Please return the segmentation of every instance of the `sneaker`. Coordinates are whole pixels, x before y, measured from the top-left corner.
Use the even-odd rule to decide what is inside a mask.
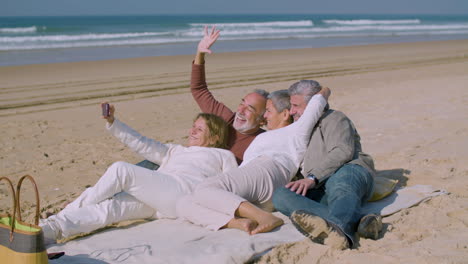
[[[380,215],[370,214],[361,218],[358,228],[357,232],[359,236],[365,238],[369,238],[375,240],[379,238],[379,232],[381,231],[382,227],[382,218]]]
[[[301,210],[296,210],[291,214],[290,218],[296,229],[313,241],[313,242],[321,244],[330,246],[331,248],[338,249],[342,250],[350,248],[350,244],[346,236],[341,229],[334,224],[329,222],[324,219],[309,212]]]

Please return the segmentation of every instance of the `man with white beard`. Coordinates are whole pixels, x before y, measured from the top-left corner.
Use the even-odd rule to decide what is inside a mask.
[[[191,91],[193,96],[200,108],[203,112],[217,115],[224,119],[230,126],[230,133],[229,148],[234,154],[239,164],[242,162],[245,149],[247,148],[255,137],[265,131],[260,127],[265,124],[263,116],[265,110],[268,92],[258,89],[244,96],[235,113],[222,103],[217,101],[208,89],[205,77],[205,53],[211,54],[210,48],[215,42],[219,36],[220,32],[213,27],[209,33],[206,27],[204,31],[204,36],[198,45],[196,56],[192,65],[191,86]]]
[[[266,90],[257,89],[243,97],[235,113],[224,104],[216,100],[208,89],[205,77],[205,53],[212,53],[209,48],[216,42],[220,32],[213,27],[210,33],[205,26],[204,32],[204,36],[199,43],[196,55],[192,65],[191,82],[191,91],[194,98],[203,113],[210,113],[219,116],[227,122],[229,126],[229,132],[228,149],[235,155],[237,163],[241,164],[244,153],[247,148],[257,135],[266,131],[260,127],[266,124],[265,120],[263,116],[265,112],[267,99],[269,94]],[[157,170],[160,166],[147,160],[144,160],[136,165],[152,170]]]

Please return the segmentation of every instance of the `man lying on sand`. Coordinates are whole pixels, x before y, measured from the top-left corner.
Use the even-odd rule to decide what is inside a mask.
[[[187,195],[178,202],[177,207],[178,215],[194,223],[205,226],[210,229],[215,230],[226,228],[236,228],[251,233],[259,225],[258,221],[247,218],[237,217],[233,218],[227,215],[222,215],[204,207],[197,203],[195,201],[191,195]],[[272,130],[286,126],[292,123],[292,118],[289,111],[290,109],[290,98],[287,90],[279,90],[269,94],[266,106],[266,110],[264,115],[266,122],[266,126],[268,130]],[[252,180],[246,183],[247,185],[254,184],[253,175],[246,180]],[[278,222],[276,218],[272,218],[276,224],[282,224],[282,220]],[[262,207],[271,207],[271,205],[263,202]],[[246,203],[242,205],[238,209],[247,207]],[[257,214],[261,215],[264,213],[257,210]],[[265,190],[271,194],[272,190],[267,189]],[[220,226],[223,222],[227,222],[224,225]],[[268,217],[269,217],[269,214],[264,214]],[[206,221],[214,221],[211,223]],[[221,224],[217,222],[221,220]],[[245,186],[241,188],[248,188]],[[220,219],[225,218],[224,221]]]
[[[332,244],[334,248],[348,248],[353,246],[355,228],[360,218],[360,205],[371,196],[373,189],[373,177],[375,173],[372,158],[361,151],[360,138],[352,122],[341,112],[330,110],[327,106],[310,138],[307,151],[303,164],[303,172],[307,177],[301,180],[289,183],[275,193],[275,205],[278,210],[288,215],[292,214],[291,218],[296,227],[316,242]],[[280,221],[275,222],[273,217],[267,215],[251,206],[246,207],[245,199],[251,202],[263,203],[269,200],[268,191],[275,190],[273,178],[282,174],[280,170],[262,171],[249,170],[249,163],[242,163],[238,173],[230,173],[207,181],[198,186],[194,194],[179,200],[178,213],[191,221],[215,230],[224,227],[237,227],[251,233],[265,232],[273,229],[273,225],[279,225]],[[302,116],[310,99],[321,90],[320,84],[311,80],[303,80],[292,85],[289,89],[292,108],[291,112],[296,122]],[[374,215],[362,217],[358,230],[361,236],[375,239],[381,227],[381,217]],[[199,50],[208,50],[220,34],[213,28],[210,36],[205,28],[205,41],[200,42]],[[328,207],[304,197],[310,188],[312,193],[318,193]],[[274,224],[269,227],[262,227],[258,219],[261,214],[268,216]],[[209,197],[224,197],[223,202],[215,202]],[[255,149],[256,140],[249,148]],[[226,190],[238,195],[227,195]],[[256,161],[256,166],[261,167],[260,162]],[[204,42],[208,47],[200,47]],[[297,209],[309,209],[301,212]],[[247,169],[241,171],[245,164]],[[236,217],[246,217],[248,220]],[[332,235],[338,239],[331,239]],[[281,142],[284,138],[278,138]]]
[[[212,53],[210,48],[218,38],[220,32],[213,27],[210,33],[205,26],[204,32],[204,36],[198,45],[196,55],[192,65],[191,82],[191,92],[202,112],[214,114],[224,119],[229,124],[229,132],[228,149],[233,152],[239,165],[242,162],[245,151],[255,137],[261,133],[266,132],[261,128],[264,124],[263,115],[265,111],[265,105],[268,94],[265,90],[257,89],[243,97],[235,113],[221,102],[217,101],[208,89],[205,76],[205,53]],[[141,161],[138,165],[152,169],[158,168],[156,164],[145,161]]]
[[[361,219],[362,215],[360,213],[361,204],[365,202],[371,197],[373,190],[374,163],[371,157],[361,151],[360,137],[350,119],[341,112],[326,108],[313,131],[302,166],[302,173],[304,178],[287,184],[286,186],[275,191],[273,198],[274,205],[277,210],[290,217],[297,229],[309,237],[315,242],[328,244],[335,248],[345,249],[353,246],[356,227],[360,219],[358,231],[360,236],[376,239],[381,226],[381,217],[374,215],[368,215]],[[296,121],[300,119],[310,98],[321,90],[320,84],[313,81],[303,80],[292,85],[289,89],[291,100],[291,113]]]
[[[266,102],[268,94],[265,90],[257,89],[243,97],[235,113],[224,104],[216,100],[208,89],[205,76],[205,53],[211,53],[210,47],[215,43],[219,36],[220,32],[213,27],[210,33],[206,26],[204,32],[204,36],[198,45],[196,55],[192,65],[191,86],[192,95],[202,111],[202,112],[214,114],[222,117],[231,127],[230,134],[229,148],[234,154],[239,164],[243,161],[244,153],[247,148],[257,135],[266,132],[260,127],[264,125],[264,116]]]
[[[302,161],[313,127],[320,117],[326,105],[330,92],[329,88],[324,88],[310,100],[301,118],[296,122],[290,125],[278,123],[278,127],[274,127],[270,130],[257,136],[245,152],[243,162],[239,167],[212,179],[207,179],[187,198],[182,198],[177,205],[177,211],[179,215],[190,221],[214,230],[231,226],[239,226],[236,222],[242,221],[246,231],[252,234],[270,231],[284,223],[281,219],[253,205],[253,203],[260,204],[267,204],[271,199],[273,191],[289,182],[296,173]],[[267,106],[273,106],[272,102],[267,102]]]

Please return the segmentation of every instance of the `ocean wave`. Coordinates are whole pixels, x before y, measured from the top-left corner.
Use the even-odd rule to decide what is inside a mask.
[[[421,30],[425,31],[432,30],[440,31],[441,30],[466,29],[468,29],[468,24],[451,24],[447,25],[412,25],[414,26],[406,25],[400,25],[402,26],[394,25],[389,25],[385,26],[379,25],[357,26],[343,26],[337,27],[323,28],[321,29],[332,31],[364,31],[368,30],[383,31],[402,31]]]
[[[350,26],[320,27],[313,27],[307,28],[303,27],[293,28],[270,28],[266,27],[242,29],[236,28],[226,29],[221,32],[221,39],[228,37],[239,37],[240,39],[261,38],[268,36],[275,38],[282,36],[291,37],[297,37],[303,34],[320,34],[324,36],[337,33],[343,34],[347,32],[352,33],[364,32],[366,34],[382,32],[391,32],[395,34],[406,32],[415,32],[414,34],[435,32],[438,33],[446,31],[461,30],[468,30],[468,23],[466,24],[432,25],[372,25]],[[186,30],[182,30],[175,32],[151,32],[129,33],[115,33],[68,35],[52,35],[30,36],[10,36],[0,37],[0,42],[3,45],[13,44],[18,45],[47,45],[51,44],[66,43],[63,45],[76,45],[72,43],[83,43],[83,45],[88,45],[85,43],[95,43],[101,40],[111,40],[116,41],[110,44],[121,43],[129,43],[127,41],[132,41],[136,44],[140,43],[145,44],[150,38],[149,43],[163,43],[169,38],[172,42],[174,38],[180,42],[198,40],[203,35],[201,31],[193,28]]]
[[[365,29],[382,30],[386,31],[390,30],[395,31],[419,30],[439,30],[437,31],[443,30],[464,29],[468,29],[468,24],[448,24],[446,25],[426,25],[404,26],[395,26],[397,25],[391,26],[367,26],[359,27],[357,28]]]
[[[29,27],[24,27],[6,28],[0,28],[0,32],[3,33],[32,33],[37,32],[38,28],[36,26],[33,26]]]
[[[222,23],[221,41],[228,40],[257,40],[321,38],[344,37],[367,37],[380,36],[435,35],[468,34],[468,22],[454,22],[450,24],[434,23],[427,23],[420,24],[411,19],[414,23],[403,23],[404,20],[394,20],[390,23],[376,23],[376,21],[383,22],[388,20],[370,20],[374,22],[368,24],[362,23],[348,24],[330,23],[325,25],[303,26],[312,22],[308,20],[299,20],[295,21],[280,21],[253,23]],[[173,43],[181,43],[198,42],[203,34],[200,26],[205,24],[191,24],[191,27],[180,28],[174,31],[158,32],[133,32],[129,30],[122,33],[93,33],[71,34],[60,34],[54,35],[43,31],[42,27],[34,26],[35,30],[41,32],[22,35],[16,35],[11,33],[0,35],[0,51],[17,50],[29,50],[63,48],[94,47],[136,45],[161,45]],[[285,26],[295,22],[298,26]],[[10,29],[5,27],[0,30]],[[17,29],[28,29],[25,27]]]
[[[284,29],[274,28],[251,28],[249,29],[226,29],[221,31],[221,37],[226,36],[231,36],[235,35],[239,36],[246,35],[260,35],[271,34],[294,33],[309,32],[313,29],[303,28]],[[196,29],[194,29],[184,32],[179,32],[179,35],[184,36],[195,37],[199,38],[199,37],[203,36],[203,33]]]
[[[310,20],[300,20],[298,21],[282,21],[262,22],[240,23],[192,23],[188,24],[192,27],[194,27],[215,26],[220,29],[224,28],[237,27],[307,27],[312,26],[315,24]]]
[[[162,45],[174,43],[189,43],[199,41],[199,38],[194,37],[190,38],[179,38],[175,37],[165,38],[161,38],[151,37],[153,38],[139,39],[100,40],[81,42],[68,42],[52,43],[48,42],[42,43],[9,43],[0,45],[0,51],[27,50],[53,49],[60,48],[75,48],[98,47],[126,46],[137,45]],[[229,35],[222,38],[223,41],[261,40],[286,39],[301,39],[328,38],[369,37],[402,36],[413,35],[435,35],[458,34],[468,34],[468,29],[463,30],[437,31],[428,31],[388,32],[358,32],[346,32],[342,31],[332,32],[326,32],[314,31],[299,33],[290,33],[266,35]]]
[[[423,32],[419,31],[411,32],[397,32],[399,33],[391,32],[340,32],[328,33],[312,32],[301,34],[270,35],[258,36],[228,36],[223,38],[223,40],[261,40],[284,39],[297,39],[330,38],[351,38],[360,37],[364,38],[369,37],[387,37],[396,36],[419,35],[433,35],[462,34],[468,34],[468,30],[455,30],[451,31],[435,31]]]
[[[26,42],[42,42],[53,41],[57,42],[76,41],[85,41],[100,40],[111,39],[134,38],[143,37],[160,36],[167,35],[170,33],[160,32],[143,32],[141,33],[126,33],[104,34],[93,34],[71,35],[58,35],[36,36],[32,36],[10,37],[0,37],[0,43],[13,42],[17,43]]]
[[[325,27],[297,28],[261,28],[239,29],[226,29],[221,32],[221,37],[228,36],[235,36],[266,35],[285,34],[316,33],[322,33],[347,32],[370,31],[441,31],[445,30],[468,29],[468,24],[453,24],[449,25],[378,25],[345,26]],[[188,31],[177,33],[181,36],[200,37],[204,34],[195,28]]]
[[[0,51],[23,50],[49,49],[62,48],[71,48],[94,47],[116,46],[135,45],[165,44],[176,43],[195,42],[200,39],[195,39],[163,38],[150,38],[148,39],[130,39],[124,40],[102,41],[76,42],[54,43],[32,43],[22,44],[0,45]]]
[[[390,33],[387,35],[401,36],[420,35],[459,35],[468,34],[468,30],[448,30],[446,31],[429,31],[425,32],[421,31],[414,31],[404,32]]]
[[[322,21],[326,24],[330,24],[349,25],[374,25],[372,24],[379,25],[400,24],[419,24],[422,22],[418,19],[414,19],[396,20],[377,20],[363,19],[359,19],[357,20],[324,20]]]

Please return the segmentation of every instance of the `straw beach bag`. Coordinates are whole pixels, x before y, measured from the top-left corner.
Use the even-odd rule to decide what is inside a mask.
[[[11,181],[5,177],[0,177],[0,182],[5,181],[10,188],[12,194],[13,210],[12,214],[8,215],[0,215],[0,257],[1,263],[16,264],[43,264],[48,263],[48,258],[44,243],[44,239],[42,230],[40,226],[38,226],[39,218],[39,207],[40,209],[38,189],[34,180],[30,175],[24,175],[19,181],[17,187],[16,195]],[[22,183],[26,179],[30,180],[33,184],[36,198],[36,208],[35,223],[33,224],[22,223],[20,205],[20,192]]]

